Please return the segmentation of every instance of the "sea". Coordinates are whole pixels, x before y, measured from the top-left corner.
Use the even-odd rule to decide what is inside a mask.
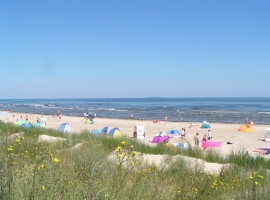
[[[150,98],[85,98],[63,99],[0,99],[0,111],[7,110],[11,112],[16,112],[33,113],[42,115],[56,115],[59,110],[62,114],[62,116],[84,116],[85,113],[96,114],[96,117],[103,118],[131,119],[142,120],[154,120],[154,119],[163,121],[165,116],[168,116],[168,121],[199,122],[207,121],[210,123],[231,123],[240,124],[245,122],[245,117],[256,124],[270,124],[270,97],[236,98],[154,98]]]

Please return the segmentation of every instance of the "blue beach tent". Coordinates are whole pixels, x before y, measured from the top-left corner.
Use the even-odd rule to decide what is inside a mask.
[[[201,127],[202,128],[211,128],[210,124],[208,123],[210,122],[204,121],[203,122],[203,123]]]
[[[167,134],[180,135],[180,133],[176,130],[172,130],[174,129],[167,131]]]
[[[72,131],[70,126],[69,123],[65,123],[61,124],[58,128],[57,131],[63,133],[71,133],[71,131]]]
[[[112,128],[108,134],[110,136],[117,137],[121,137],[122,135],[119,129],[120,128],[113,128],[113,130]]]
[[[38,122],[37,121],[34,125],[34,127],[41,127],[41,124]]]
[[[18,120],[15,124],[20,126],[26,123],[25,122],[23,119],[19,119],[21,120]]]
[[[32,126],[32,124],[30,123],[23,123],[25,124],[21,125],[22,127],[27,128],[31,128]]]
[[[94,129],[90,131],[89,134],[95,135],[97,138],[100,134],[100,131],[98,129]]]
[[[108,126],[107,126],[103,128],[102,127],[101,132],[102,134],[106,134],[107,136],[108,130]]]

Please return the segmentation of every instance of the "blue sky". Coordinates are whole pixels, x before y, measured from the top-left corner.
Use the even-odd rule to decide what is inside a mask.
[[[1,77],[0,81],[1,89],[0,98],[91,98],[152,97],[269,97],[270,55],[270,0],[265,0],[256,1],[252,0],[229,0],[223,1],[211,0],[173,0],[169,1],[151,0],[94,0],[49,0],[43,1],[29,0],[1,0],[0,5],[0,55]]]

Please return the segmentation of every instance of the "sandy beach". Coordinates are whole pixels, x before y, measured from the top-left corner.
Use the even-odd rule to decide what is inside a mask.
[[[14,123],[21,117],[25,120],[26,116],[27,115],[30,122],[35,123],[38,117],[46,117],[46,128],[50,128],[57,129],[61,123],[69,123],[74,133],[79,133],[85,130],[89,131],[93,129],[101,129],[106,126],[108,126],[110,131],[113,127],[118,127],[123,135],[127,137],[133,137],[134,126],[145,126],[145,139],[138,139],[150,145],[157,145],[150,142],[157,132],[166,132],[171,129],[175,129],[180,132],[183,127],[186,131],[186,138],[193,147],[194,145],[194,137],[196,133],[199,133],[200,143],[201,148],[201,140],[208,131],[209,129],[201,129],[202,122],[193,123],[195,127],[189,128],[190,124],[187,122],[172,122],[168,121],[167,123],[162,122],[158,123],[154,123],[151,121],[141,121],[129,119],[127,120],[120,119],[94,118],[94,124],[85,124],[85,120],[84,117],[62,116],[61,119],[55,116],[26,113],[18,113],[10,112],[6,115],[0,115],[0,120],[3,120]],[[255,151],[259,148],[270,148],[270,142],[265,142],[265,138],[266,128],[270,126],[264,125],[259,125],[255,124],[251,126],[256,130],[251,133],[239,132],[238,129],[242,124],[233,124],[211,123],[212,141],[222,141],[221,148],[216,148],[214,149],[225,155],[229,153],[233,150]],[[233,143],[228,145],[227,142]]]

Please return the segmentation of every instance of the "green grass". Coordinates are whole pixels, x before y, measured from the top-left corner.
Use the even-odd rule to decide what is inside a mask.
[[[0,123],[0,141],[1,145],[0,154],[0,199],[127,199],[165,199],[264,199],[268,199],[270,181],[269,180],[269,161],[261,157],[254,158],[244,154],[241,150],[232,153],[226,159],[214,151],[205,152],[198,149],[190,149],[186,150],[160,145],[153,147],[139,142],[130,138],[114,138],[105,136],[97,137],[90,135],[85,131],[80,134],[65,135],[50,129],[36,128],[25,129],[11,124]],[[160,169],[153,164],[145,164],[141,162],[140,156],[137,152],[145,154],[183,155],[202,159],[209,162],[231,163],[230,167],[222,170],[219,175],[206,173],[198,167],[195,171],[186,166],[181,157],[173,163],[168,157],[166,161],[168,167]],[[37,142],[38,136],[42,134],[65,138],[65,141],[55,143]],[[23,137],[14,138],[6,137],[19,132],[25,132]],[[81,148],[74,150],[68,149],[79,143],[83,143]],[[117,158],[112,161],[107,158],[112,154]]]

